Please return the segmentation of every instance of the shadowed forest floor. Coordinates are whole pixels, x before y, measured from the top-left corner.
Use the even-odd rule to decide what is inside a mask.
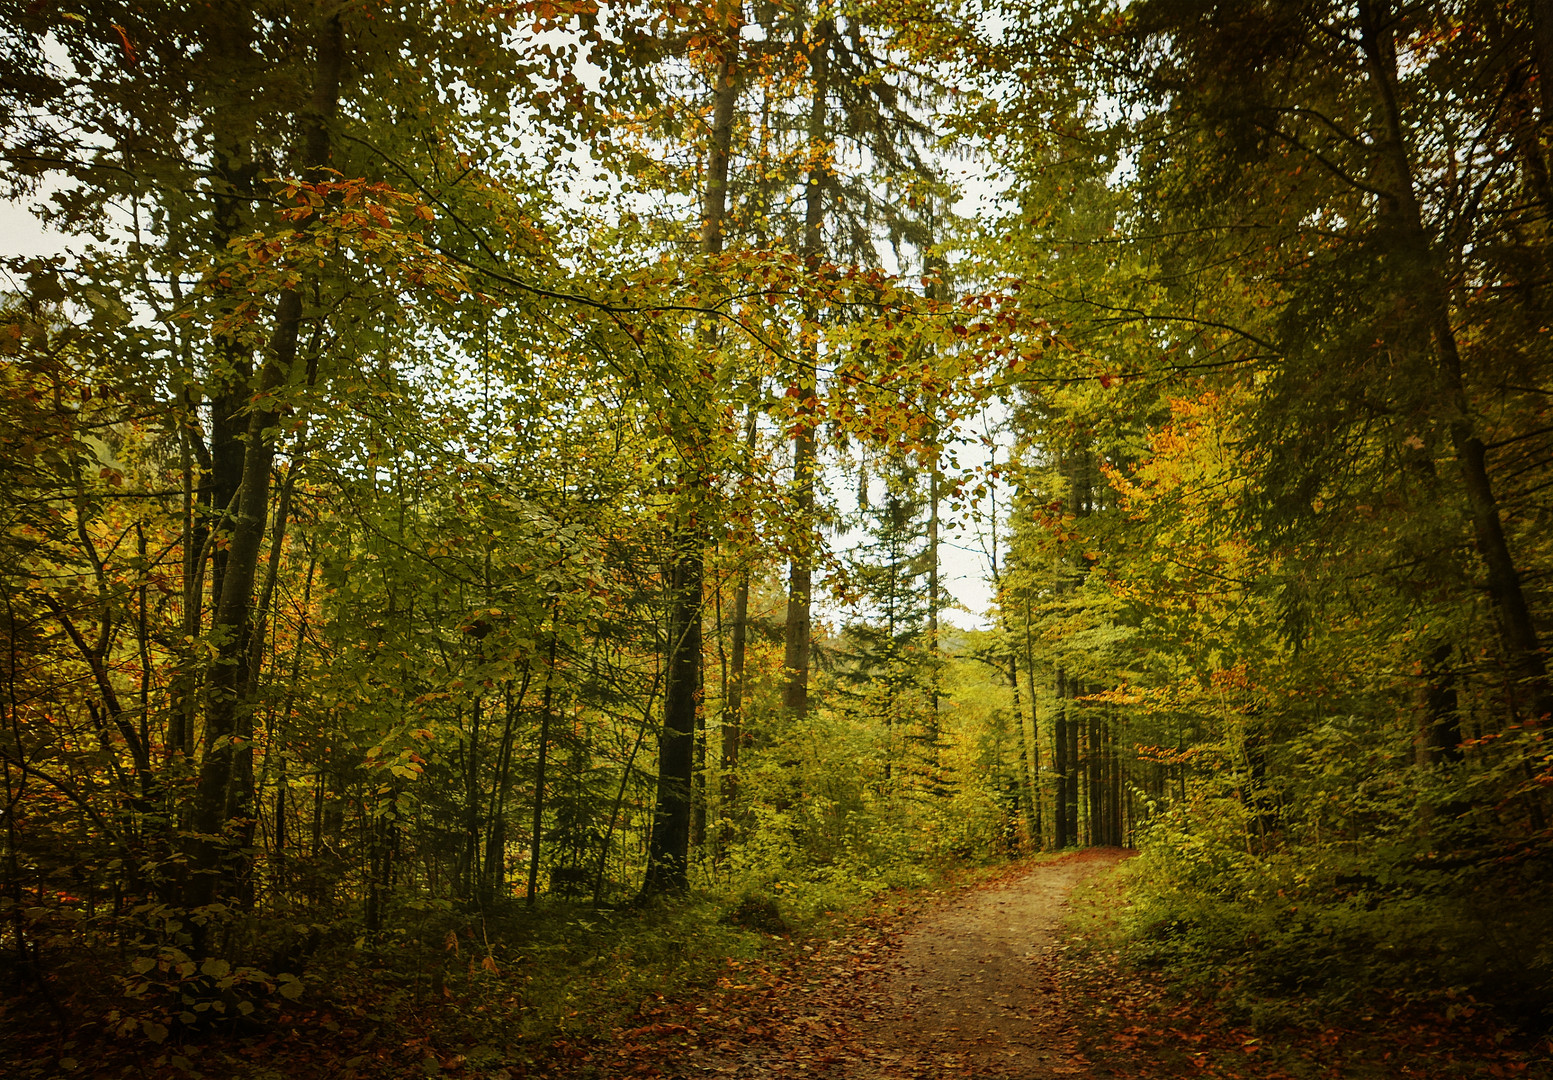
[[[847,962],[857,951],[856,942],[832,942],[811,967],[811,981],[791,984],[772,1011],[792,1015],[801,1037],[779,1054],[747,1053],[711,1065],[712,1073],[743,1077],[806,1072],[823,1065],[831,1075],[850,1077],[1045,1077],[1083,1072],[1072,1032],[1063,1021],[1050,966],[1042,961],[1056,944],[1074,886],[1095,872],[1116,865],[1126,854],[1115,850],[1092,850],[1035,866],[953,894],[898,930],[884,935],[868,962]]]
[[[1208,998],[1169,990],[1163,973],[1126,964],[1113,950],[1106,929],[1127,902],[1122,881],[1109,873],[1131,854],[1117,849],[1093,849],[1055,857],[1035,857],[919,893],[890,892],[833,937],[759,935],[771,948],[758,959],[704,957],[701,976],[649,995],[591,1032],[523,1040],[494,995],[446,995],[394,1007],[369,995],[334,994],[281,1016],[278,1028],[248,1039],[179,1039],[150,1052],[124,1040],[106,1039],[74,1051],[57,1033],[11,1027],[14,1075],[40,1078],[106,1076],[191,1080],[207,1077],[368,1080],[445,1076],[459,1080],[624,1080],[629,1077],[866,1080],[1034,1080],[1070,1076],[1134,1078],[1197,1077],[1251,1080],[1509,1077],[1550,1078],[1550,1042],[1519,1038],[1467,1004],[1447,1015],[1379,1001],[1326,1025],[1256,1031],[1233,1020]]]
[[[618,1032],[614,1044],[572,1048],[579,1076],[825,1077],[846,1080],[945,1080],[963,1077],[1011,1080],[1072,1076],[1153,1078],[1185,1076],[1285,1080],[1325,1077],[1551,1077],[1548,1041],[1517,1040],[1467,1009],[1453,1018],[1407,1007],[1353,1017],[1336,1026],[1257,1032],[1231,1021],[1209,1001],[1168,993],[1162,976],[1125,966],[1088,928],[1108,921],[1122,898],[1120,887],[1103,876],[1132,853],[1095,848],[1051,860],[1019,864],[994,878],[948,890],[915,909],[906,905],[867,923],[862,933],[804,948],[804,957],[722,1001],[715,1013],[705,1006],[662,1007],[647,1026]],[[1074,896],[1075,887],[1091,879],[1097,887]]]

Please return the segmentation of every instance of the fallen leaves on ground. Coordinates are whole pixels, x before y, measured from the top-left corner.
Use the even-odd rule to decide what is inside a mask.
[[[1065,1020],[1092,1066],[1088,1075],[1147,1079],[1184,1076],[1238,1080],[1356,1080],[1363,1078],[1417,1077],[1429,1080],[1475,1077],[1553,1077],[1553,1042],[1519,1038],[1507,1028],[1470,1016],[1447,1017],[1444,1013],[1399,1002],[1364,1010],[1363,1015],[1318,1029],[1287,1027],[1263,1032],[1235,1022],[1207,997],[1172,991],[1163,973],[1141,970],[1126,963],[1117,952],[1078,938],[1043,959],[1067,1012]]]

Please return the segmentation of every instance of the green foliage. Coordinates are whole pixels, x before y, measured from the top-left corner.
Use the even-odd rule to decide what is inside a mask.
[[[1197,787],[1185,807],[1151,822],[1142,859],[1126,871],[1134,904],[1125,921],[1136,960],[1168,966],[1173,976],[1216,995],[1257,1023],[1309,1022],[1352,1008],[1373,1008],[1379,998],[1448,1007],[1452,1001],[1496,1001],[1512,1023],[1534,1019],[1516,1012],[1546,997],[1550,977],[1548,952],[1526,943],[1542,941],[1549,927],[1540,857],[1527,852],[1493,858],[1462,843],[1474,839],[1471,812],[1455,806],[1456,821],[1423,811],[1413,791],[1374,772],[1354,769],[1300,787],[1300,800],[1317,809],[1302,815],[1293,802],[1286,833],[1259,839],[1254,815],[1231,795]]]
[[[1476,3],[1205,5],[1161,2],[1013,8],[1000,53],[1010,72],[977,107],[1021,126],[981,125],[1012,176],[1010,213],[979,251],[988,276],[1003,275],[1022,306],[1060,321],[1060,340],[1008,376],[1015,486],[1011,548],[1000,590],[1003,668],[1021,664],[1074,704],[1053,718],[1060,726],[1102,704],[1127,753],[1133,832],[1146,854],[1127,871],[1140,905],[1131,926],[1143,954],[1250,1011],[1315,1019],[1377,994],[1428,1000],[1470,994],[1541,1025],[1549,1008],[1546,763],[1540,730],[1551,707],[1542,645],[1549,632],[1546,537],[1548,456],[1539,449],[1546,422],[1547,342],[1524,321],[1540,304],[1508,283],[1531,281],[1547,258],[1546,29],[1528,9]],[[1050,803],[1034,783],[1023,814],[1050,819],[1073,790],[1060,774]],[[1073,757],[1059,733],[1047,761]],[[1494,106],[1464,88],[1496,86]]]
[[[47,5],[3,0],[0,108],[10,194],[52,190],[48,220],[96,238],[60,259],[16,261],[0,309],[0,934],[18,984],[158,1043],[213,1026],[269,1023],[295,1000],[375,994],[384,1016],[431,1001],[504,1001],[513,1038],[607,1027],[647,996],[712,979],[719,963],[961,861],[1078,844],[1140,845],[1131,928],[1139,954],[1267,1019],[1364,998],[1478,995],[1531,1015],[1553,1002],[1549,881],[1549,496],[1547,280],[1549,57],[1538,13],[1491,4],[1011,4],[978,23],[961,7],[528,5]],[[996,612],[984,630],[951,630],[939,570],[952,515],[987,503]],[[937,140],[948,131],[985,151],[1010,181],[994,221],[956,221]],[[816,575],[846,613],[811,622]],[[972,438],[994,455],[978,475],[956,464]],[[855,514],[830,481],[863,471]],[[825,550],[827,529],[862,532],[850,554]],[[489,1042],[499,1021],[473,1007],[462,1019]]]

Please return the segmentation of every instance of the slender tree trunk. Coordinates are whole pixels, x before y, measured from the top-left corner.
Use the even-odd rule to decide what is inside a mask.
[[[269,734],[271,748],[269,753],[277,758],[277,777],[273,811],[275,820],[273,868],[274,889],[277,895],[284,895],[287,889],[289,848],[287,756],[285,752],[285,738],[300,676],[300,666],[306,640],[312,581],[317,565],[316,557],[310,557],[304,580],[301,615],[298,625],[287,694],[274,716]]]
[[[721,764],[723,775],[722,799],[724,817],[731,817],[737,805],[738,773],[743,737],[743,707],[748,628],[749,574],[747,570],[742,572],[735,593],[729,669],[729,684],[722,731]]]
[[[784,664],[787,676],[783,700],[788,717],[801,723],[807,716],[811,647],[811,612],[816,453],[815,423],[818,359],[817,324],[819,313],[816,304],[808,303],[801,337],[798,379],[795,385],[798,413],[793,443],[794,541],[789,570],[789,591],[785,630]],[[803,256],[809,270],[817,269],[823,257],[824,192],[828,184],[829,160],[824,148],[828,137],[830,45],[835,26],[827,19],[816,24],[811,37],[809,61],[813,85],[807,131],[810,160],[806,181]]]
[[[1541,119],[1544,126],[1553,124],[1553,0],[1530,0]]]
[[[481,745],[482,729],[485,718],[485,698],[479,697],[473,704],[465,759],[464,792],[464,832],[461,856],[460,893],[466,899],[477,899],[479,887],[483,874],[481,839],[484,830],[481,816],[482,788],[480,782]]]
[[[1068,803],[1069,771],[1068,743],[1067,686],[1064,670],[1059,667],[1056,674],[1055,699],[1055,710],[1053,719],[1055,784],[1054,847],[1060,850],[1066,848],[1075,839],[1069,834]]]
[[[528,870],[526,902],[531,908],[536,902],[538,876],[542,853],[544,808],[547,779],[547,758],[553,707],[553,693],[558,641],[558,628],[554,610],[552,616],[552,630],[547,659],[546,677],[541,706],[541,723],[537,753],[534,802],[531,832],[530,860]]]
[[[608,855],[638,753],[650,726],[655,707],[658,685],[656,678],[643,709],[643,714],[636,738],[622,770],[621,778],[601,844],[596,870],[593,894],[593,902],[596,907],[600,903],[604,886]]]
[[[499,752],[497,774],[494,778],[485,858],[486,880],[486,904],[505,894],[506,866],[507,805],[512,784],[513,762],[517,725],[533,674],[532,665],[527,665],[516,696],[511,693],[510,683],[506,695],[503,737]]]
[[[1117,747],[1117,734],[1114,719],[1108,727],[1111,795],[1111,843],[1115,846],[1124,846],[1122,758]]]
[[[1014,719],[1019,741],[1018,760],[1021,775],[1019,787],[1028,841],[1038,848],[1041,840],[1038,822],[1038,813],[1029,780],[1031,773],[1028,748],[1024,735],[1025,730],[1017,661],[1014,652],[1010,650],[1008,656],[1008,667],[1007,674],[1010,681]],[[1033,713],[1035,703],[1032,699],[1031,708]]]
[[[1080,736],[1083,725],[1083,713],[1074,700],[1085,693],[1080,685],[1070,680],[1068,686],[1070,698],[1066,725],[1068,738],[1067,759],[1067,804],[1066,811],[1068,819],[1067,831],[1071,842],[1076,845],[1081,844],[1079,814],[1081,794],[1080,747]]]
[[[940,639],[939,612],[941,604],[940,587],[940,476],[936,422],[932,449],[932,461],[929,480],[928,563],[929,582],[928,657],[930,678],[929,713],[929,766],[932,779],[936,785],[939,768],[940,717]],[[1011,676],[1017,697],[1017,667],[1012,649],[1009,655]]]
[[[1423,292],[1416,305],[1434,342],[1437,383],[1491,597],[1494,604],[1505,660],[1517,676],[1512,708],[1536,722],[1553,711],[1544,655],[1503,525],[1502,515],[1487,467],[1486,448],[1478,432],[1451,315],[1450,288],[1440,255],[1431,244],[1416,191],[1416,179],[1396,91],[1397,61],[1389,3],[1360,0],[1360,40],[1387,129],[1384,151],[1390,158],[1393,189],[1387,201],[1400,238],[1400,253],[1419,270]],[[1538,14],[1545,14],[1546,6],[1539,3]]]
[[[706,839],[707,805],[706,777],[707,761],[707,730],[705,709],[698,706],[694,713],[694,742],[692,815],[690,845],[692,849],[699,850],[704,847]],[[701,684],[697,692],[698,701],[705,701],[705,665],[701,664],[699,673]]]
[[[928,540],[929,602],[929,661],[931,666],[930,707],[932,750],[931,764],[936,775],[939,766],[938,743],[940,732],[940,627],[939,618],[941,605],[940,552],[942,482],[942,434],[936,401],[929,398],[923,404],[931,419]],[[942,282],[945,266],[941,256],[926,254],[924,258],[924,275],[929,278],[939,277],[939,282],[924,285],[925,298],[931,301],[947,298],[947,286]],[[1011,647],[1009,657],[1017,696],[1017,667]],[[1019,730],[1023,744],[1023,724]],[[1035,705],[1033,697],[1030,706],[1033,712]]]
[[[229,856],[240,863],[242,855],[230,852],[225,839],[229,822],[252,812],[248,806],[228,807],[234,768],[234,743],[241,713],[250,706],[245,677],[252,624],[256,571],[268,520],[269,484],[279,418],[271,407],[250,408],[236,506],[212,627],[213,656],[208,675],[207,718],[201,764],[194,798],[193,829],[185,902],[188,907],[204,907],[242,876],[242,867],[222,864]],[[336,111],[343,63],[343,34],[337,10],[323,19],[319,28],[318,61],[310,114],[306,117],[304,161],[309,172],[326,166],[329,159],[329,125]],[[267,360],[260,381],[260,395],[271,395],[284,384],[295,362],[302,316],[302,297],[291,288],[281,295]]]
[[[1457,685],[1450,661],[1454,650],[1449,642],[1440,642],[1427,652],[1423,665],[1423,683],[1420,695],[1419,728],[1415,742],[1417,762],[1428,765],[1460,761],[1462,757]]]
[[[732,823],[738,804],[739,762],[743,739],[743,708],[745,692],[750,584],[750,570],[745,567],[740,570],[735,596],[730,651],[728,688],[724,701],[721,754],[722,785],[721,790],[722,816],[726,824],[722,839],[725,844],[731,840]],[[746,420],[745,454],[752,456],[755,447],[757,412],[752,408]]]
[[[1027,781],[1029,788],[1029,798],[1033,806],[1033,826],[1038,848],[1044,848],[1045,842],[1043,823],[1043,798],[1041,790],[1040,729],[1039,725],[1034,660],[1033,632],[1031,624],[1031,607],[1026,595],[1024,628],[1026,663],[1026,674],[1030,700],[1030,728],[1028,745],[1029,749],[1030,771]],[[1022,730],[1021,735],[1022,742],[1025,737]]]
[[[203,626],[205,547],[206,531],[198,506],[204,472],[196,471],[193,447],[197,438],[195,416],[199,406],[187,391],[184,396],[184,413],[180,428],[180,449],[182,480],[182,528],[183,532],[182,587],[182,633],[186,642],[197,642]],[[194,730],[199,705],[197,688],[198,678],[192,659],[185,657],[175,678],[174,701],[170,718],[166,755],[168,761],[192,759]]]
[[[685,457],[681,465],[679,518],[670,588],[669,652],[665,685],[665,714],[659,749],[659,773],[657,799],[649,840],[648,869],[642,892],[643,897],[689,891],[689,850],[692,834],[696,731],[704,729],[701,708],[704,583],[704,563],[710,507],[707,498],[709,403],[699,393],[680,418]],[[722,254],[732,126],[739,97],[737,28],[724,39],[713,88],[713,117],[701,248],[708,257]],[[709,356],[698,374],[702,389],[710,383],[715,365]],[[702,337],[709,352],[715,345],[715,335]]]
[[[1100,846],[1106,842],[1104,797],[1106,790],[1103,772],[1103,746],[1102,721],[1099,708],[1090,708],[1087,727],[1087,763],[1089,834],[1090,846]]]

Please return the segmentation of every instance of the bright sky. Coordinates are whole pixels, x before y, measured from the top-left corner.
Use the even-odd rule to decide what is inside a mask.
[[[59,254],[65,251],[69,242],[68,238],[58,233],[46,230],[39,220],[21,203],[0,200],[0,256],[13,257],[45,256]]]
[[[940,540],[940,583],[957,606],[944,613],[945,621],[970,629],[988,625],[985,615],[992,601],[984,526],[946,518]],[[0,201],[0,257],[54,256],[80,246],[81,241],[46,229],[28,207],[41,201],[43,195],[19,202]],[[963,198],[955,209],[959,214],[980,216],[993,212],[997,194],[981,161],[961,162],[956,179]],[[855,479],[838,475],[827,478],[846,512],[855,509]],[[955,448],[961,466],[969,469],[987,463],[986,449],[973,443]],[[822,588],[816,588],[817,616],[831,622],[843,622],[848,614],[826,600]],[[861,542],[864,537],[855,530],[832,538],[836,548],[847,549]],[[588,161],[578,160],[579,172],[587,173]],[[581,69],[579,73],[590,82],[591,71]]]

